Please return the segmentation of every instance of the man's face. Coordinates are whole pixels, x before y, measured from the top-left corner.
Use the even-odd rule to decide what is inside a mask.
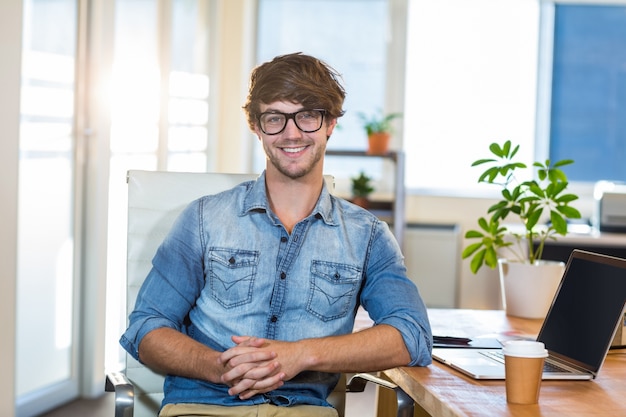
[[[321,128],[314,132],[308,133],[304,132],[297,127],[293,119],[288,119],[283,131],[277,134],[269,135],[262,131],[257,121],[255,131],[262,143],[268,160],[267,168],[268,172],[275,171],[291,179],[301,178],[312,172],[321,175],[323,170],[323,158],[326,148],[327,138],[331,135],[336,123],[336,118],[329,121],[324,117]],[[276,112],[290,114],[303,110],[303,106],[296,103],[278,101],[270,104],[262,104],[260,108],[261,112]],[[304,125],[304,120],[298,124]]]

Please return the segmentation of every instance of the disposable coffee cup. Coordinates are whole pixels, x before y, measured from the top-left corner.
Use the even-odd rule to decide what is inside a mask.
[[[505,360],[505,379],[507,402],[514,404],[537,404],[539,399],[539,393],[541,384],[544,362],[548,354],[543,343],[534,341],[509,341],[503,348],[503,352]]]

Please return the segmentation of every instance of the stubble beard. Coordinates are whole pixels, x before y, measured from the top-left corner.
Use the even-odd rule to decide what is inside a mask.
[[[314,153],[310,154],[310,158],[305,160],[298,160],[297,162],[281,159],[278,153],[273,153],[266,149],[266,154],[271,165],[279,172],[283,175],[291,179],[298,179],[303,177],[312,172],[317,165],[317,164],[321,163],[324,153],[323,147],[316,147]]]

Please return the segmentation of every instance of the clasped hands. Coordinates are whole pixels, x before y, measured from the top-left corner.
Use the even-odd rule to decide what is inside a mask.
[[[223,352],[218,358],[218,365],[225,369],[221,376],[221,382],[229,386],[229,394],[238,396],[242,399],[247,399],[257,394],[265,393],[278,388],[283,385],[285,380],[291,378],[300,371],[296,369],[295,362],[288,363],[286,354],[281,356],[280,352],[286,352],[285,348],[293,343],[277,341],[254,337],[242,336],[234,336],[230,338],[235,342],[235,346]]]

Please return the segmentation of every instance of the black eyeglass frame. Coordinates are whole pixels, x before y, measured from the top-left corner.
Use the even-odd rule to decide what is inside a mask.
[[[257,118],[260,130],[267,135],[276,135],[282,133],[285,129],[289,120],[293,120],[296,127],[301,131],[305,133],[313,133],[318,131],[322,128],[327,111],[324,109],[302,109],[292,113],[286,113],[274,111],[264,112],[259,114]],[[313,130],[307,130],[303,129],[299,126],[295,116],[299,113],[309,111],[316,111],[321,113],[321,119],[319,127]],[[265,115],[281,115],[285,117],[285,121],[283,127],[277,132],[273,133],[269,133],[264,130],[263,125],[261,118]]]

